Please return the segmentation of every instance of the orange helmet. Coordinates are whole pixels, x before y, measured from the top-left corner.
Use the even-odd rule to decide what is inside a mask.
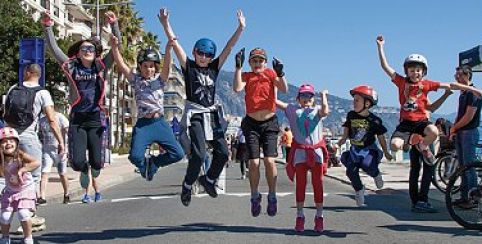
[[[378,102],[378,96],[376,92],[372,87],[366,85],[362,85],[356,87],[351,90],[350,89],[350,93],[353,97],[356,93],[366,99],[370,100],[372,104],[372,106],[376,105]]]
[[[13,128],[9,127],[5,127],[0,129],[0,141],[4,139],[10,139],[12,138],[17,140],[18,142],[19,138],[19,135],[17,131]]]

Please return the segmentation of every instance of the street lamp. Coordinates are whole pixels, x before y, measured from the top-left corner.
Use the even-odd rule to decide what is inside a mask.
[[[104,9],[110,6],[121,6],[130,4],[134,5],[135,4],[131,1],[120,2],[107,4],[101,4],[100,5],[99,0],[96,0],[96,4],[84,4],[80,2],[81,3],[73,3],[69,0],[69,2],[64,2],[64,5],[79,5],[85,8],[96,8],[96,36],[97,40],[100,40],[100,20],[99,22],[100,16],[100,9]]]

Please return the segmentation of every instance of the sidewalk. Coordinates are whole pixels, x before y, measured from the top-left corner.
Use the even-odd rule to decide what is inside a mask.
[[[101,192],[110,187],[138,177],[140,176],[134,172],[135,167],[131,164],[127,158],[127,154],[123,155],[111,154],[112,164],[106,164],[104,169],[102,169],[98,181]],[[61,185],[59,176],[56,168],[53,168],[50,174],[49,180],[46,191],[46,199],[48,203],[61,203],[63,200],[63,189]],[[77,201],[84,194],[84,190],[81,188],[79,180],[80,173],[74,171],[69,167],[67,171],[67,176],[69,180],[69,192],[71,201]],[[91,195],[94,190],[91,188]]]
[[[403,162],[389,163],[385,162],[381,163],[379,167],[383,177],[384,181],[384,187],[380,190],[376,188],[373,178],[367,175],[360,169],[360,177],[366,189],[374,192],[378,191],[383,191],[391,190],[400,191],[408,194],[408,187],[409,171],[410,169],[408,160]],[[345,174],[345,168],[343,165],[340,167],[333,167],[329,168],[326,177],[338,180],[346,184],[351,185],[351,184],[348,178]],[[429,195],[429,199],[442,202],[445,202],[445,195],[438,190],[431,184],[430,189]],[[420,174],[422,174],[422,170]]]

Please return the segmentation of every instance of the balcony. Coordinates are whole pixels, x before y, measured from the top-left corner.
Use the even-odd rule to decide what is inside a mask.
[[[75,36],[76,35],[80,37],[79,39],[87,39],[91,37],[92,33],[92,31],[90,27],[84,23],[80,22],[74,22],[76,23],[72,23],[72,29],[68,31],[71,34]],[[77,39],[77,38],[73,38],[76,39]]]
[[[82,2],[81,0],[66,0],[66,3],[69,3],[65,5],[66,8],[73,17],[78,20],[93,21],[94,19],[95,18],[91,15],[80,5]]]

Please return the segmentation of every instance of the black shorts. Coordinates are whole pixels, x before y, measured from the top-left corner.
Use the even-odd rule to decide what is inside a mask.
[[[398,137],[404,140],[405,144],[407,144],[411,135],[414,134],[418,134],[424,136],[425,136],[424,131],[426,127],[432,124],[431,122],[427,120],[419,121],[407,121],[405,120],[400,122],[400,123],[396,128],[396,129],[393,133],[391,139]]]
[[[241,123],[241,128],[246,139],[247,149],[249,159],[255,159],[260,158],[260,148],[263,147],[263,153],[265,157],[278,157],[277,146],[279,129],[278,120],[276,114],[273,117],[265,121],[257,121],[248,116],[243,119]]]

